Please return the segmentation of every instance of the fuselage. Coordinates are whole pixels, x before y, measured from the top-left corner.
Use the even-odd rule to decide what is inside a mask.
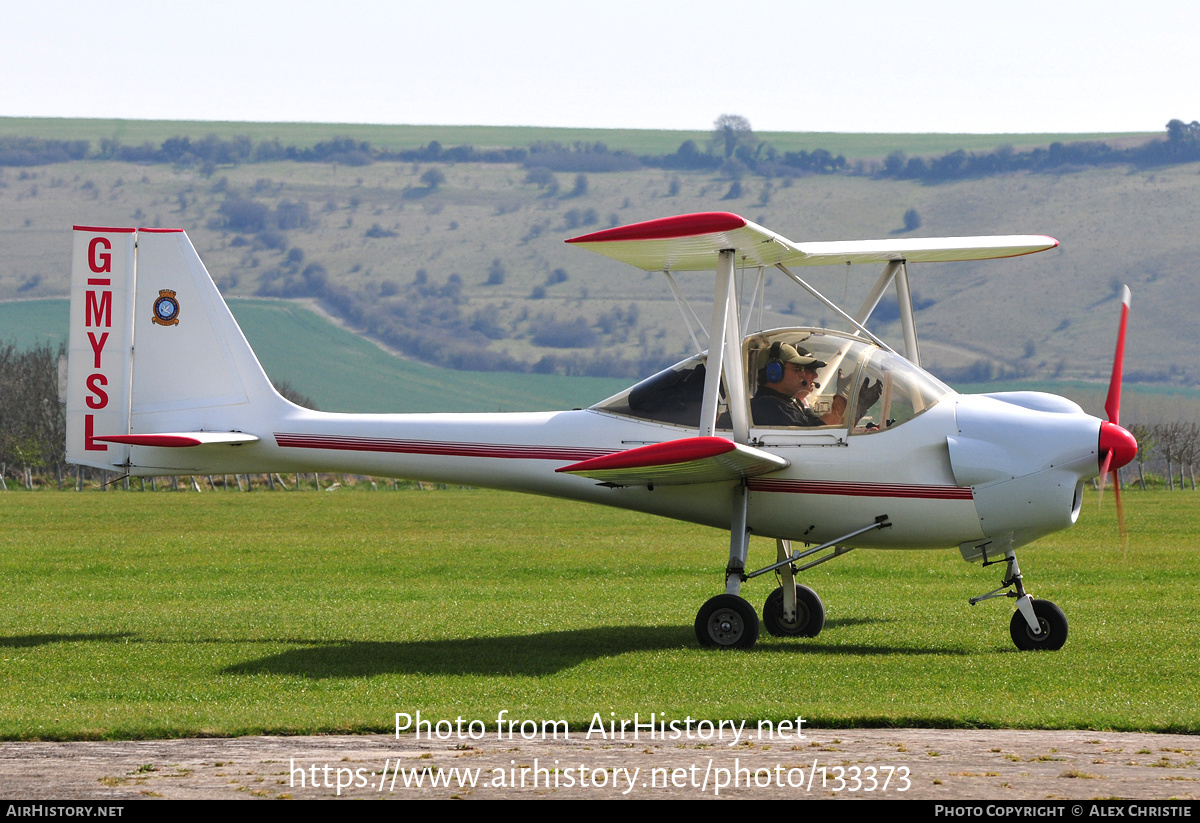
[[[884,548],[949,547],[1010,532],[1018,544],[1071,525],[1078,513],[1078,489],[1083,480],[1098,473],[1097,443],[1100,421],[1060,397],[1026,394],[1004,398],[949,394],[902,425],[865,435],[842,428],[774,430],[751,428],[750,443],[787,459],[786,469],[749,479],[748,526],[753,534],[815,543],[834,538],[886,514],[894,526],[858,537],[858,546]],[[641,446],[695,436],[695,429],[592,409],[537,413],[388,415],[323,413],[302,408],[274,396],[271,413],[246,418],[236,406],[199,409],[188,423],[194,429],[246,431],[260,437],[255,443],[187,448],[131,447],[131,474],[184,474],[317,471],[403,478],[505,489],[614,506],[727,529],[736,482],[614,487],[554,470],[572,463]],[[144,431],[161,430],[153,414],[134,419]]]

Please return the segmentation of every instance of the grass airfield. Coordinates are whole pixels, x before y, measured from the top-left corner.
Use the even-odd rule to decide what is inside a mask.
[[[749,653],[700,650],[691,627],[698,605],[719,590],[728,537],[717,531],[614,510],[484,490],[341,491],[335,492],[0,494],[0,558],[5,609],[0,640],[0,738],[62,740],[391,731],[395,712],[422,713],[423,719],[482,720],[491,731],[501,709],[513,720],[559,721],[585,730],[594,716],[777,720],[803,716],[808,727],[879,726],[1054,728],[1200,732],[1200,687],[1196,675],[1195,628],[1197,621],[1194,494],[1127,491],[1128,551],[1119,548],[1112,504],[1097,515],[1094,495],[1087,498],[1079,526],[1018,553],[1029,589],[1064,608],[1072,634],[1060,653],[1017,653],[1008,636],[1010,601],[968,606],[966,599],[997,586],[1003,569],[966,564],[953,552],[856,552],[803,575],[827,603],[827,629],[815,640],[764,639]],[[751,564],[763,565],[773,554],[773,543],[759,538],[751,544]],[[773,585],[759,578],[743,591],[759,604]]]

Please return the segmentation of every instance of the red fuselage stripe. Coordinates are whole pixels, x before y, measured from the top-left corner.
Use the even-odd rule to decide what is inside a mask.
[[[803,494],[873,497],[973,500],[971,488],[951,486],[941,486],[844,482],[751,479],[748,484],[751,491]]]
[[[609,454],[605,449],[562,448],[509,444],[489,444],[370,438],[362,437],[274,433],[277,446],[288,448],[297,448],[415,454],[469,457],[533,459],[578,461]]]

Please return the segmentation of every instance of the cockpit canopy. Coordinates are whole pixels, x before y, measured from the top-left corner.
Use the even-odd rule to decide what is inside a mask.
[[[869,434],[896,427],[934,405],[952,390],[902,357],[857,337],[827,330],[792,328],[756,333],[744,338],[742,349],[747,398],[752,398],[764,388],[765,371],[771,347],[776,343],[787,343],[827,364],[817,372],[816,389],[795,401],[808,408],[805,425],[786,426],[751,420],[751,428],[797,428],[844,429],[853,434]],[[597,411],[690,428],[699,428],[708,354],[700,354],[673,366],[592,407]],[[717,423],[718,429],[731,429],[723,387]]]

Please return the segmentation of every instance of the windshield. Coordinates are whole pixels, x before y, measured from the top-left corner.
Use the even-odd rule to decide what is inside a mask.
[[[891,352],[875,349],[861,371],[855,402],[853,434],[868,434],[892,428],[905,422],[931,407],[952,390],[905,359]]]

